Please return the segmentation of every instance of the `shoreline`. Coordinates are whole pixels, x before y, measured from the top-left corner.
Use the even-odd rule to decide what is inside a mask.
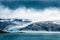
[[[7,33],[60,33],[60,32],[54,31],[7,31]]]

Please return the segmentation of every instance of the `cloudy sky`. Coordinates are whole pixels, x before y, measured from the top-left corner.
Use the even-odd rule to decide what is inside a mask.
[[[60,1],[60,0],[0,0],[1,1]]]
[[[8,1],[0,0],[1,1],[0,4],[0,18],[6,18],[4,19],[12,18],[25,19],[29,19],[33,21],[33,22],[42,21],[47,21],[56,20],[60,20],[60,1],[55,1],[57,0],[51,1],[46,0],[48,1],[14,1],[12,2]]]

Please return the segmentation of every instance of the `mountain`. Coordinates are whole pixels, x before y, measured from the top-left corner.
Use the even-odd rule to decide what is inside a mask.
[[[0,28],[1,32],[3,30],[8,30],[6,29],[12,27],[16,26],[20,25],[18,26],[28,23],[32,22],[31,21],[27,19],[1,19],[0,17]]]
[[[53,23],[55,22],[53,21],[44,21],[46,22],[41,22],[33,23],[29,25],[28,26],[21,29],[20,30],[20,31],[25,30],[38,31],[60,31],[60,24]]]
[[[7,33],[7,32],[0,30],[0,33]]]
[[[32,21],[25,20],[21,20],[23,19],[19,20],[21,19],[13,19],[13,21],[8,21],[0,22],[0,30],[3,30],[5,32],[6,29],[6,33],[8,31],[12,31],[10,32],[15,31],[56,31],[54,32],[59,31],[60,31],[60,21],[58,20],[50,21],[46,21],[40,22],[32,23],[28,25],[26,23],[30,23]],[[13,26],[14,27],[18,26],[16,27],[20,26],[23,28],[15,28],[14,30]],[[20,25],[22,25],[25,24],[28,26],[23,27]],[[11,28],[13,29],[7,30],[10,28]]]

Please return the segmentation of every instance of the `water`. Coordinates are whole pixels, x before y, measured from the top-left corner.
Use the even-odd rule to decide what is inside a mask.
[[[0,40],[60,40],[60,34],[56,33],[57,34],[53,33],[55,34],[50,33],[52,34],[46,33],[47,34],[41,33],[2,33],[4,34],[0,34]]]

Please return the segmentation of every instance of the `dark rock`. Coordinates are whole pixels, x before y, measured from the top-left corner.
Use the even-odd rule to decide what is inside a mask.
[[[8,33],[8,32],[0,30],[0,33]]]
[[[24,28],[20,29],[21,30],[29,30],[40,31],[44,30],[45,31],[60,31],[60,25],[58,24],[56,24],[52,22],[47,21],[45,22],[41,22],[33,23]]]

